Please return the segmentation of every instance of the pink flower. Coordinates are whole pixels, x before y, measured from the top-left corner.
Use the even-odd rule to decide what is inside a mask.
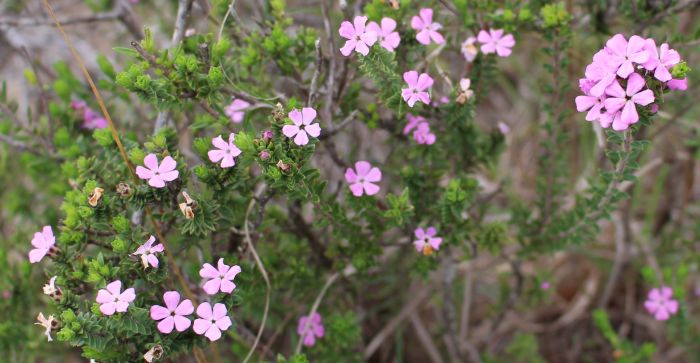
[[[377,35],[377,40],[382,47],[391,52],[394,52],[395,48],[397,48],[400,42],[400,38],[399,33],[395,31],[397,25],[395,20],[385,17],[381,21],[381,26],[375,22],[370,22],[367,26],[367,30],[375,32]]]
[[[236,287],[233,281],[237,274],[241,272],[241,268],[237,265],[231,266],[225,264],[223,258],[218,259],[218,268],[214,268],[211,264],[205,263],[200,270],[199,273],[202,278],[209,279],[203,286],[203,288],[208,295],[213,295],[220,291],[230,294]]]
[[[512,51],[511,49],[516,43],[513,36],[509,34],[504,35],[504,29],[490,29],[489,31],[481,30],[476,38],[481,44],[481,51],[485,54],[497,53],[501,57],[508,57]]]
[[[654,288],[649,292],[648,297],[644,304],[645,307],[649,313],[653,315],[656,320],[663,321],[668,320],[670,316],[677,313],[679,305],[677,300],[672,299],[673,292],[671,288],[663,286],[660,288]]]
[[[406,135],[412,130],[416,128],[419,124],[423,122],[428,122],[425,118],[421,116],[417,116],[409,113],[408,115],[407,113],[407,123],[403,130],[403,134]]]
[[[645,48],[645,39],[635,35],[631,36],[628,42],[622,34],[616,34],[606,42],[606,47],[605,49],[608,53],[607,64],[613,68],[619,77],[626,78],[634,72],[634,63],[639,64],[643,64],[649,60],[649,53]]]
[[[30,263],[36,263],[42,260],[45,255],[51,251],[52,255],[57,249],[55,246],[55,237],[52,230],[51,226],[44,226],[41,232],[36,232],[31,242],[31,243],[35,248],[31,250],[28,255]]]
[[[70,107],[75,110],[82,110],[86,108],[87,106],[86,102],[82,100],[72,100],[70,103]]]
[[[614,113],[621,109],[620,123],[613,122],[613,129],[618,130],[624,130],[630,125],[635,123],[640,119],[636,109],[636,104],[643,106],[647,106],[654,101],[654,96],[652,91],[648,89],[642,91],[646,84],[643,77],[637,73],[634,73],[629,76],[627,83],[626,91],[622,89],[618,81],[614,81],[606,90],[606,94],[611,97],[605,98],[604,105],[608,113]]]
[[[600,97],[592,96],[582,95],[576,97],[575,100],[577,111],[580,112],[588,111],[588,112],[585,118],[588,121],[594,121],[599,119],[601,114],[601,110],[603,109],[606,96],[602,94]]]
[[[688,86],[687,82],[687,78],[682,78],[684,79],[672,79],[666,84],[670,90],[687,90]]]
[[[126,312],[130,303],[135,299],[135,295],[134,288],[129,288],[122,292],[121,291],[122,283],[119,279],[107,285],[105,289],[99,289],[96,299],[96,302],[101,304],[99,310],[106,315],[112,315],[116,312]]]
[[[148,180],[148,184],[156,188],[161,188],[165,186],[165,181],[169,182],[178,178],[179,173],[176,169],[177,162],[170,156],[166,156],[159,165],[158,160],[156,155],[151,153],[144,158],[144,165],[147,167],[137,166],[136,169],[136,173],[140,179]]]
[[[261,133],[262,140],[271,140],[273,137],[273,132],[270,130],[266,130]]]
[[[616,78],[616,68],[611,67],[608,63],[609,53],[604,49],[596,53],[593,58],[593,62],[586,67],[585,74],[586,78],[590,84],[585,87],[590,87],[588,93],[585,91],[583,92],[598,97],[604,94],[605,90]]]
[[[648,51],[650,55],[648,61],[643,64],[644,68],[650,71],[654,70],[654,77],[662,82],[666,82],[672,79],[672,75],[668,70],[681,61],[680,55],[677,51],[670,49],[667,43],[662,44],[659,51],[654,40],[650,38],[651,39],[646,39],[644,49]]]
[[[302,316],[299,320],[298,324],[297,333],[302,337],[304,346],[311,346],[315,345],[316,339],[324,337],[325,331],[320,314],[314,313],[310,319],[306,316]]]
[[[345,173],[345,179],[350,185],[350,190],[354,196],[359,197],[365,194],[371,196],[377,194],[381,188],[377,185],[373,183],[381,182],[382,175],[380,169],[372,166],[368,161],[359,161],[355,163],[355,170],[348,168]]]
[[[198,318],[194,321],[193,329],[197,335],[204,335],[211,341],[216,341],[222,336],[221,331],[227,330],[232,324],[231,320],[227,315],[227,310],[225,304],[217,303],[212,307],[207,301],[198,306],[197,311]]]
[[[152,320],[156,321],[160,321],[157,325],[158,330],[162,333],[167,334],[171,333],[174,327],[178,332],[182,332],[190,327],[191,323],[190,319],[186,317],[194,312],[194,307],[192,303],[189,299],[185,299],[180,302],[180,294],[176,291],[169,291],[164,293],[163,298],[166,306],[154,305],[150,307],[150,315]]]
[[[501,134],[505,135],[509,133],[510,132],[510,128],[506,123],[502,122],[498,122],[497,126]]]
[[[367,16],[355,16],[353,23],[343,21],[339,29],[339,33],[341,37],[348,39],[345,44],[340,50],[341,54],[348,57],[353,50],[365,56],[369,53],[369,49],[377,40],[378,34],[374,31],[366,29],[365,25],[367,21]]]
[[[212,143],[217,149],[208,150],[208,156],[210,160],[215,163],[221,162],[220,167],[225,168],[233,167],[235,164],[235,157],[241,154],[241,150],[234,144],[235,134],[230,132],[228,142],[224,141],[221,135],[218,136],[212,139]]]
[[[416,38],[418,42],[424,45],[430,45],[431,40],[437,44],[441,44],[444,43],[444,37],[438,32],[442,27],[442,25],[433,21],[433,10],[429,8],[422,8],[420,11],[418,16],[413,16],[411,22],[411,27],[418,32]]]
[[[473,62],[478,54],[478,49],[475,44],[477,40],[475,37],[469,37],[461,44],[461,51],[467,62]]]
[[[547,281],[545,281],[540,284],[540,288],[543,290],[548,290],[550,287],[550,283]]]
[[[84,119],[82,127],[86,129],[100,129],[107,128],[108,124],[107,120],[102,117],[91,109],[86,107],[84,110],[83,117]]]
[[[402,89],[402,98],[408,103],[409,107],[413,107],[415,103],[419,100],[425,104],[430,104],[430,95],[426,90],[432,86],[433,80],[426,72],[418,75],[417,71],[408,71],[403,74],[403,78],[407,84],[408,87]]]
[[[431,133],[430,127],[427,122],[419,123],[416,129],[413,134],[414,138],[418,144],[432,145],[436,140],[435,134]]]
[[[290,138],[294,137],[294,143],[300,146],[307,145],[309,141],[308,136],[317,137],[320,135],[321,129],[318,123],[311,123],[316,118],[317,112],[313,108],[305,107],[301,111],[294,109],[287,115],[292,121],[294,125],[286,125],[281,129],[284,135]]]
[[[427,230],[423,230],[423,228],[419,227],[413,232],[416,238],[414,245],[417,251],[422,253],[427,256],[432,254],[433,250],[438,250],[442,242],[442,238],[438,237],[435,237],[436,233],[436,229],[432,227],[427,228]]]
[[[157,268],[159,265],[159,261],[155,254],[158,253],[162,253],[164,250],[164,246],[160,243],[154,246],[153,244],[156,240],[154,236],[151,235],[147,241],[143,245],[139,246],[135,252],[131,255],[140,255],[141,261],[145,269],[150,264],[153,268]]]
[[[244,110],[250,106],[250,103],[241,99],[234,98],[230,104],[224,108],[224,113],[230,118],[232,122],[237,123],[241,123],[243,120],[245,114]]]

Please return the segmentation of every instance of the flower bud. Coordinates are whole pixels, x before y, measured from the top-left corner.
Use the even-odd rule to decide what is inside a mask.
[[[260,159],[263,160],[268,160],[270,157],[271,156],[268,150],[262,150],[259,154]]]

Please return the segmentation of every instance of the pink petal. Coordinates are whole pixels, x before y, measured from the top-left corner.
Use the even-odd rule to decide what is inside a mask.
[[[577,96],[575,99],[576,107],[578,112],[582,112],[588,110],[599,101],[597,97],[587,96]]]
[[[190,327],[191,323],[191,322],[188,318],[181,316],[177,315],[173,317],[173,318],[175,325],[176,328],[178,332],[182,332],[186,330]]]
[[[381,44],[381,46],[388,50],[393,52],[395,48],[399,45],[400,41],[400,37],[398,32],[393,32],[385,37]]]
[[[420,10],[419,14],[421,19],[423,20],[424,24],[431,24],[432,22],[433,14],[433,10],[430,8],[424,8]]]
[[[235,165],[235,161],[233,156],[230,154],[226,154],[228,155],[224,157],[220,165],[223,168],[229,168],[234,166]]]
[[[679,63],[681,60],[679,53],[676,50],[670,49],[667,43],[661,45],[660,59],[661,63],[667,67],[669,67]]]
[[[622,111],[621,117],[621,121],[627,124],[628,125],[635,123],[639,120],[639,117],[634,103],[630,101],[627,101]]]
[[[158,330],[162,333],[167,334],[171,333],[174,327],[174,320],[172,316],[167,316],[167,317],[160,321],[157,325]]]
[[[408,71],[403,74],[403,78],[406,83],[408,84],[409,88],[415,88],[417,83],[418,83],[418,73],[415,71]]]
[[[151,251],[155,253],[156,252],[163,252],[164,250],[164,246],[161,244],[157,244],[151,248]]]
[[[105,315],[112,315],[115,313],[116,309],[116,304],[113,302],[109,302],[111,303],[105,303],[101,305],[100,306],[99,310]]]
[[[669,287],[668,287],[665,286],[660,289],[660,296],[665,299],[667,300],[671,298],[673,293],[673,290]]]
[[[165,186],[165,183],[163,179],[160,175],[155,175],[149,179],[148,184],[156,188],[161,188]]]
[[[225,305],[221,303],[216,303],[213,307],[212,315],[212,319],[215,320],[221,319],[227,315],[227,310]]]
[[[114,296],[119,296],[121,292],[121,290],[122,284],[120,280],[115,280],[117,281],[112,282],[106,286],[106,290]]]
[[[160,174],[160,178],[161,178],[165,181],[172,181],[178,178],[179,174],[179,171],[177,170],[171,170],[173,171],[164,172]]]
[[[500,44],[496,46],[496,53],[501,57],[507,57],[511,54],[512,50],[510,48],[502,46]]]
[[[377,41],[379,34],[379,33],[372,31],[368,31],[366,32],[360,36],[360,40],[365,44],[369,46],[371,46]]]
[[[100,289],[96,297],[96,302],[100,303],[101,304],[112,302],[115,300],[113,295],[108,292],[108,291],[104,289]]]
[[[361,34],[365,32],[365,25],[367,21],[367,17],[365,16],[356,16],[353,21],[354,27],[356,34]]]
[[[687,78],[683,78],[685,79],[673,79],[667,82],[667,85],[670,90],[687,90],[688,86],[687,82]]]
[[[224,141],[221,135],[220,135],[215,138],[212,139],[212,144],[217,148],[223,150],[227,150],[229,145],[226,141]]]
[[[387,35],[392,32],[396,28],[397,24],[395,20],[391,18],[385,17],[381,19],[381,34],[386,36]]]
[[[207,294],[212,295],[216,294],[219,291],[221,283],[221,279],[219,278],[213,278],[205,283],[203,286],[203,289]]]
[[[622,78],[627,78],[630,74],[634,72],[634,68],[631,61],[624,61],[620,66],[618,70],[617,71],[617,75],[621,77]]]
[[[673,314],[677,313],[679,306],[679,305],[678,301],[674,300],[671,300],[666,302],[666,307],[669,313]]]
[[[176,169],[176,165],[177,165],[176,161],[170,156],[166,156],[163,160],[158,168],[158,171],[162,174],[169,172]]]
[[[206,321],[205,319],[195,319],[193,326],[193,330],[194,330],[196,334],[200,335],[204,334],[207,330],[212,325],[211,320],[207,320],[209,319],[208,317]]]
[[[375,184],[369,182],[365,182],[363,185],[365,193],[368,195],[374,195],[378,193],[380,191],[380,187]]]
[[[355,184],[351,184],[349,187],[352,193],[355,197],[359,197],[363,195],[363,191],[364,189],[362,184],[360,183],[353,183]]]
[[[205,302],[200,304],[197,308],[197,314],[200,318],[207,319],[212,319],[212,309],[211,305],[207,302]]]
[[[166,317],[170,316],[170,311],[166,308],[158,305],[154,305],[150,307],[150,316],[152,320],[161,320],[166,318]]]
[[[339,29],[339,35],[344,38],[349,39],[353,39],[355,36],[355,29],[353,25],[348,21],[343,21],[340,26]]]
[[[155,255],[151,254],[147,256],[147,260],[149,263],[153,268],[157,268],[159,265],[159,261],[157,257]]]
[[[341,54],[345,56],[349,56],[354,50],[357,44],[356,40],[352,39],[351,40],[347,40],[344,45],[340,50]]]
[[[606,88],[605,92],[606,94],[616,98],[624,98],[626,97],[626,93],[617,81],[614,81]]]
[[[666,82],[672,79],[672,75],[671,74],[666,67],[666,66],[659,64],[656,68],[654,73],[654,77],[659,80],[663,82]]]
[[[154,171],[158,169],[158,160],[155,154],[152,153],[145,156],[144,160],[144,164],[146,167],[152,171]]]
[[[216,325],[219,329],[223,331],[228,329],[232,324],[232,323],[231,319],[227,316],[225,316],[217,320],[216,321]]]
[[[414,246],[418,252],[422,252],[424,247],[425,247],[425,243],[424,240],[420,239],[418,240],[416,240],[413,242]]]
[[[124,291],[124,292],[120,294],[119,299],[120,301],[127,302],[131,302],[136,299],[134,298],[136,297],[134,288],[129,288]]]
[[[594,105],[587,114],[585,118],[588,121],[592,121],[596,120],[600,117],[602,108],[603,108],[603,104],[599,103],[595,105]]]
[[[358,177],[363,178],[367,175],[371,168],[371,164],[369,162],[365,161],[357,161],[355,164],[355,169]]]
[[[369,31],[374,32],[378,34],[381,34],[381,30],[380,25],[373,21],[369,23],[368,23],[366,27],[366,31],[371,32]]]
[[[313,137],[317,137],[320,135],[321,129],[318,123],[315,123],[305,127],[305,130],[308,134],[309,135]]]
[[[233,280],[241,271],[241,267],[237,265],[234,265],[225,273],[224,278],[228,280]]]
[[[303,123],[303,119],[302,112],[301,112],[297,109],[293,109],[293,110],[289,112],[288,117],[292,120],[293,124],[297,126],[301,126]]]
[[[428,241],[432,248],[436,250],[439,250],[439,248],[442,242],[442,238],[438,238],[430,238]]]
[[[654,316],[656,320],[663,321],[668,320],[670,317],[670,315],[666,309],[662,308],[661,308],[657,310],[655,315]]]
[[[302,124],[304,125],[308,125],[316,118],[317,114],[316,110],[312,108],[306,107],[302,109]]]
[[[356,43],[355,50],[356,51],[364,56],[367,56],[369,52],[369,49],[366,43],[362,41],[360,41]]]
[[[514,37],[513,38],[512,34],[507,34],[498,41],[500,42],[498,42],[500,46],[511,48],[516,44]]]
[[[199,272],[200,277],[205,278],[215,278],[219,276],[219,274],[218,270],[208,263],[205,263],[202,267]]]
[[[205,334],[206,337],[211,341],[215,341],[219,339],[222,335],[220,330],[213,324],[211,324],[209,328],[207,330]]]
[[[418,16],[413,16],[411,20],[411,25],[412,29],[416,30],[420,30],[424,28],[426,26],[425,25],[422,19]]]
[[[166,307],[170,310],[168,311],[173,311],[177,308],[180,301],[180,294],[176,291],[169,291],[164,293],[163,297]]]
[[[294,139],[294,143],[297,145],[302,146],[308,144],[309,140],[307,134],[304,130],[300,130],[300,131],[296,136]]]
[[[628,42],[627,41],[622,34],[616,34],[606,42],[606,47],[613,53],[617,55],[624,56],[626,55]]]
[[[365,181],[366,180],[370,182],[377,182],[381,181],[382,175],[382,174],[379,168],[375,167],[372,167],[365,177]]]
[[[422,73],[419,77],[417,83],[416,88],[420,91],[426,90],[427,88],[431,87],[433,83],[433,79],[426,73]]]
[[[483,43],[491,43],[492,41],[491,36],[487,31],[483,30],[482,30],[478,33],[477,38],[478,42]]]
[[[345,178],[346,182],[351,183],[355,183],[358,177],[357,176],[355,172],[352,168],[347,168],[345,174]]]
[[[634,73],[629,76],[627,85],[626,90],[626,96],[630,96],[634,95],[640,91],[646,84],[643,77],[637,73]]]
[[[192,303],[189,299],[185,299],[179,304],[175,310],[176,315],[189,315],[193,313],[194,312],[194,308]]]
[[[315,345],[315,339],[314,335],[310,332],[304,336],[303,343],[306,346],[311,346]]]
[[[33,249],[29,252],[28,256],[30,263],[36,263],[40,261],[45,256],[48,251],[47,249]]]
[[[425,45],[429,45],[430,43],[430,32],[427,28],[418,32],[416,36],[417,41],[421,44]]]
[[[444,41],[444,37],[438,32],[436,31],[430,31],[429,34],[431,39],[437,44],[443,44],[445,40]]]
[[[299,126],[293,125],[284,125],[282,129],[283,134],[288,137],[293,137],[298,134],[300,129]]]
[[[234,289],[235,289],[236,285],[232,282],[230,280],[222,279],[221,278],[220,286],[220,290],[223,292],[231,294]]]
[[[141,166],[137,166],[135,170],[135,171],[137,175],[140,179],[149,179],[153,177],[153,172],[150,170]]]
[[[631,97],[632,102],[639,104],[643,106],[649,105],[650,103],[654,102],[655,99],[652,91],[648,89],[638,93]]]
[[[659,308],[659,304],[655,301],[652,300],[648,300],[644,302],[644,306],[646,309],[650,314],[654,314]]]
[[[482,44],[480,48],[483,53],[486,54],[494,53],[496,50],[496,44],[492,42],[488,43],[486,43]]]

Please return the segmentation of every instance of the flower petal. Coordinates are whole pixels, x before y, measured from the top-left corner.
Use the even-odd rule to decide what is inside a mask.
[[[167,334],[171,333],[174,327],[174,320],[172,316],[167,316],[167,317],[160,321],[157,325],[158,330],[162,333]]]
[[[157,170],[158,168],[158,160],[156,155],[152,153],[147,155],[146,155],[144,159],[144,165],[149,169],[153,171]]]
[[[152,320],[160,320],[164,319],[169,316],[170,316],[170,311],[165,307],[158,305],[154,305],[150,307],[150,316]]]

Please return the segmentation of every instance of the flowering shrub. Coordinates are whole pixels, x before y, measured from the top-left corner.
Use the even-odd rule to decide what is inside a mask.
[[[696,2],[636,2],[615,7],[591,0],[569,5],[551,2],[437,1],[380,0],[291,5],[283,0],[253,2],[181,0],[160,4],[141,1],[84,1],[94,14],[84,19],[43,0],[49,18],[29,19],[21,2],[6,6],[21,17],[0,17],[0,30],[41,24],[73,52],[51,66],[18,46],[16,53],[30,60],[22,80],[32,103],[17,102],[16,81],[0,88],[0,181],[4,184],[0,248],[0,347],[16,362],[77,353],[90,362],[188,361],[207,362],[550,362],[693,362],[700,354],[694,317],[697,276],[694,170],[698,128],[683,116],[693,114],[692,92],[667,92],[692,88],[693,36],[650,30],[668,18],[689,16]],[[89,58],[71,27],[115,19],[131,38],[113,38],[113,52]],[[672,129],[681,140],[670,146],[655,148],[655,137]],[[157,32],[142,24],[162,24]]]

